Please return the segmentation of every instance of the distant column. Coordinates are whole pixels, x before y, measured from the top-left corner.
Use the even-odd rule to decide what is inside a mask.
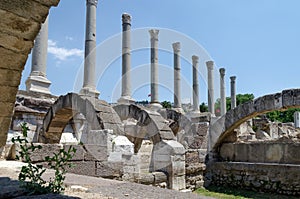
[[[154,107],[160,108],[162,107],[160,103],[159,104],[158,95],[158,38],[159,30],[155,29],[154,29],[149,30],[149,31],[151,39],[150,38],[151,44],[151,106]]]
[[[221,68],[219,69],[220,75],[220,95],[221,99],[220,101],[221,115],[224,115],[226,112],[226,103],[225,88],[225,68]]]
[[[130,37],[131,21],[131,17],[129,14],[125,13],[122,16],[122,91],[121,98],[117,101],[120,103],[133,103],[135,100],[131,98],[131,80],[130,75],[131,61],[131,53],[130,44],[131,40]]]
[[[195,55],[192,56],[193,72],[193,111],[195,112],[197,112],[201,111],[199,109],[199,89],[198,72],[198,65],[199,57]]]
[[[296,128],[300,128],[300,112],[298,111],[297,110],[294,114],[294,127]]]
[[[206,62],[208,74],[208,111],[213,114],[215,114],[214,107],[214,82],[213,78],[214,62],[212,61],[208,61]]]
[[[34,45],[32,52],[32,60],[31,71],[30,75],[26,81],[26,90],[29,91],[41,93],[50,94],[50,90],[49,89],[51,82],[47,79],[46,75],[47,59],[48,37],[48,16],[43,24],[42,23],[41,29],[35,40]]]
[[[177,43],[173,43],[172,45],[174,53],[174,108],[180,108],[182,107],[181,100],[181,93],[180,84],[181,80],[180,73],[181,68],[180,61],[180,42],[175,42]]]
[[[85,44],[85,50],[84,71],[84,76],[83,87],[80,92],[81,95],[98,98],[100,92],[96,90],[96,11],[98,0],[87,0],[86,3],[86,23]]]
[[[234,109],[236,106],[236,76],[232,76],[230,77],[231,81],[231,109]]]

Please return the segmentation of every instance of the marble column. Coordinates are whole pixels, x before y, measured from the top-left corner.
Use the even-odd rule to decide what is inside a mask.
[[[181,98],[181,81],[180,72],[181,68],[180,59],[180,42],[175,42],[177,43],[173,43],[172,45],[174,53],[174,108],[182,109]]]
[[[200,112],[199,105],[199,88],[198,73],[198,69],[199,57],[195,55],[192,56],[193,73],[193,112]]]
[[[214,81],[213,77],[214,78],[213,74],[214,68],[214,62],[212,61],[207,61],[206,63],[207,67],[208,77],[208,111],[213,114],[215,114],[214,107]]]
[[[131,17],[129,14],[125,13],[122,16],[122,91],[120,99],[119,98],[118,103],[132,103],[135,101],[131,96],[131,80],[130,76],[131,64],[131,52],[130,45],[131,41],[130,37],[131,21]]]
[[[299,111],[295,111],[297,112],[294,112],[294,127],[296,128],[300,128],[300,112]]]
[[[47,59],[48,37],[48,16],[45,21],[42,25],[40,31],[35,40],[34,45],[32,52],[32,60],[31,71],[30,75],[26,81],[26,90],[29,91],[41,93],[50,94],[50,90],[49,89],[51,82],[47,79],[46,74]]]
[[[149,30],[149,31],[151,39],[150,38],[151,46],[151,56],[150,54],[151,60],[151,103],[151,107],[156,108],[160,108],[162,107],[159,101],[158,90],[158,38],[159,30],[155,29],[154,29]]]
[[[86,3],[86,22],[85,43],[85,51],[84,70],[84,74],[83,87],[80,92],[80,96],[81,95],[98,98],[100,92],[96,90],[96,11],[98,0],[87,0]]]
[[[231,109],[234,109],[236,106],[236,76],[232,76],[230,77],[231,81]]]
[[[220,103],[221,115],[224,115],[226,112],[226,103],[225,88],[225,68],[221,68],[219,69],[220,75]]]

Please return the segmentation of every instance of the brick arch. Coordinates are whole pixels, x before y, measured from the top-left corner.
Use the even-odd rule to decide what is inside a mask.
[[[217,120],[217,121],[210,125],[209,141],[209,145],[208,147],[209,151],[217,152],[219,148],[225,139],[232,134],[234,129],[238,127],[247,120],[259,115],[276,110],[285,110],[289,108],[300,108],[300,89],[291,89],[289,90],[284,90],[280,93],[271,94],[260,97],[254,100],[249,101],[236,107],[236,108],[229,111],[224,115]]]
[[[148,138],[155,144],[156,144],[163,140],[173,140],[175,137],[168,125],[168,123],[161,115],[157,113],[140,106],[131,104],[121,104],[113,107],[119,116],[121,120],[125,120],[129,118],[133,118],[137,120],[137,124],[140,128],[138,133],[135,135],[129,135],[125,133],[128,138],[135,144],[135,152],[138,152],[143,139]]]
[[[61,96],[55,102],[50,108],[44,117],[43,124],[39,132],[39,142],[46,143],[57,143],[60,141],[61,135],[65,127],[75,114],[79,113],[83,114],[88,124],[90,130],[109,129],[113,129],[115,134],[122,134],[121,128],[119,126],[121,123],[120,119],[111,107],[106,102],[93,98],[86,98],[74,93],[68,93],[67,95]]]

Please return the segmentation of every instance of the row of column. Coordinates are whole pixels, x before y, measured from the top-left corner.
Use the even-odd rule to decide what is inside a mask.
[[[96,11],[98,0],[87,0],[86,5],[86,22],[85,45],[84,75],[83,86],[79,94],[92,97],[98,97],[100,93],[96,89]],[[48,17],[42,26],[35,42],[32,55],[32,64],[31,73],[26,82],[26,86],[27,90],[37,92],[50,94],[49,87],[51,83],[46,77],[47,50],[48,44]],[[125,12],[122,16],[122,91],[120,99],[117,101],[120,103],[131,103],[135,101],[131,96],[131,83],[130,79],[131,61],[131,52],[130,45],[131,41],[130,37],[131,21],[131,16]],[[149,30],[150,35],[151,51],[150,55],[151,63],[151,106],[161,108],[159,101],[158,92],[158,38],[159,30],[155,29]],[[178,109],[182,109],[181,100],[180,80],[181,82],[180,73],[181,68],[180,61],[180,42],[176,42],[172,44],[174,55],[174,108]],[[193,74],[193,111],[199,112],[199,91],[198,68],[199,57],[195,55],[192,56]],[[208,74],[208,111],[214,114],[214,83],[213,79],[214,63],[213,61],[208,61],[206,62]],[[220,84],[221,106],[221,114],[226,114],[225,81],[225,68],[220,68]],[[231,77],[231,106],[233,109],[236,105],[235,90],[235,81],[236,77]]]

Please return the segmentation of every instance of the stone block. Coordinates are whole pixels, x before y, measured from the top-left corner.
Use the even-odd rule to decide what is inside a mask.
[[[132,166],[141,164],[140,163],[140,157],[137,155],[122,155],[123,164],[127,166]]]
[[[0,105],[1,115],[6,116],[11,116],[13,112],[14,104],[15,103],[4,102],[0,102]],[[5,119],[4,117],[3,121],[4,123],[4,119]]]
[[[67,172],[72,173],[78,174],[81,175],[96,176],[95,169],[96,171],[96,165],[94,161],[71,161],[70,163],[74,165],[74,167],[68,168],[67,167]]]
[[[290,164],[298,164],[299,166],[300,162],[300,144],[298,143],[295,143],[291,144],[287,144],[285,145],[284,162]]]
[[[142,173],[140,174],[139,183],[149,185],[154,184],[155,179],[153,174],[151,173]]]
[[[78,160],[79,160],[83,161],[84,159],[84,154],[86,153],[82,145],[64,145],[63,148],[65,151],[68,151],[71,146],[76,149],[76,153],[74,155],[71,160],[73,161]]]
[[[44,21],[46,18],[48,14],[48,7],[39,3],[35,1],[31,1],[13,0],[3,0],[0,5],[0,9],[2,9],[7,11],[12,12],[16,14],[25,18],[32,19],[35,21],[39,22],[39,23]]]
[[[174,190],[182,190],[186,188],[185,181],[185,176],[175,176],[177,177],[173,177],[172,179],[169,179],[169,184],[170,182],[169,186],[171,187],[168,187]]]
[[[220,149],[220,155],[223,160],[229,161],[233,161],[234,159],[235,152],[234,149],[234,144],[232,143],[226,143],[222,144],[222,145]]]
[[[278,163],[283,162],[284,154],[284,145],[280,144],[269,144],[265,146],[265,162],[270,163]]]
[[[0,67],[0,86],[3,86],[10,85],[10,89],[12,87],[18,87],[20,83],[21,75],[21,71],[16,71],[8,69],[1,69]],[[1,39],[1,34],[0,37]],[[15,99],[15,96],[14,97]]]
[[[196,163],[199,163],[200,161],[199,154],[197,150],[193,150],[195,151],[187,151],[185,155],[186,163],[188,165]]]
[[[110,178],[117,178],[122,176],[123,172],[123,163],[114,163],[100,162],[96,162],[96,176]]]
[[[111,149],[115,152],[119,152],[125,155],[130,155],[134,154],[134,144],[128,140],[128,138],[124,136],[117,136],[114,140],[113,138],[112,144],[113,142],[113,149]]]
[[[185,175],[185,161],[172,161],[172,176],[178,176]]]
[[[61,144],[45,144],[37,143],[33,145],[37,146],[39,145],[43,148],[39,149],[36,149],[32,154],[31,152],[30,157],[33,163],[36,162],[41,162],[45,161],[45,158],[46,156],[53,157],[55,152],[55,154],[58,154],[63,147]],[[18,148],[17,150],[19,150]]]
[[[14,102],[16,99],[16,95],[18,90],[18,86],[14,87],[8,86],[1,86],[0,84],[0,90],[2,91],[2,92],[0,96],[0,102]],[[1,78],[0,81],[0,82],[2,82]],[[1,85],[2,83],[0,83]]]
[[[111,152],[110,154],[109,152],[108,162],[122,162],[122,153],[118,152]]]
[[[90,130],[87,134],[87,136],[85,144],[94,145],[107,146],[108,134],[111,133],[107,131],[109,130]]]
[[[162,183],[163,182],[167,182],[167,175],[165,173],[161,172],[152,172],[152,174],[154,178],[154,184]]]
[[[248,157],[249,157],[248,161],[251,162],[258,162],[263,163],[265,160],[265,145],[267,144],[263,143],[252,143],[248,145],[249,149],[249,153]]]
[[[106,161],[108,158],[107,148],[103,146],[98,145],[94,145],[86,144],[85,143],[84,148],[86,151],[86,153],[84,155],[84,160],[89,161],[96,161],[94,160],[101,161]]]
[[[0,160],[15,160],[16,156],[15,144],[6,144],[5,146],[1,147],[0,148]]]
[[[235,160],[233,161],[242,162],[247,162],[248,160],[248,155],[249,151],[248,148],[248,144],[242,143],[235,143],[234,146],[235,155],[234,153]]]
[[[39,4],[40,3],[49,7],[52,6],[57,6],[60,0],[39,0]]]

